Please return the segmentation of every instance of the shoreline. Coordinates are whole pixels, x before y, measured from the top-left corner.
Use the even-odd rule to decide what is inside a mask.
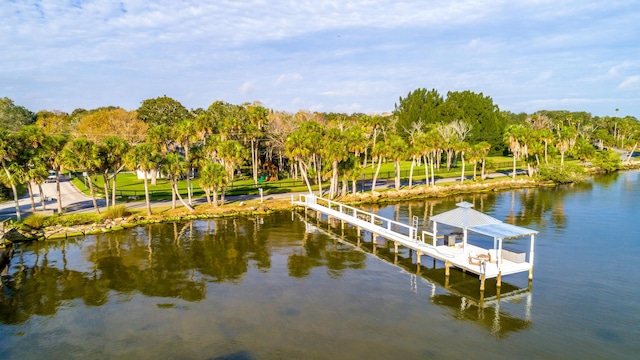
[[[135,214],[125,217],[110,219],[105,219],[98,223],[67,226],[58,225],[46,227],[39,229],[19,229],[15,228],[5,234],[4,241],[8,243],[34,241],[57,240],[111,232],[148,224],[182,221],[214,219],[226,217],[243,216],[260,216],[282,211],[290,211],[298,207],[291,203],[291,198],[296,195],[291,193],[289,198],[277,198],[267,197],[262,203],[259,199],[255,199],[229,203],[215,207],[205,204],[195,206],[196,212],[190,212],[183,207],[165,209],[149,217],[145,215]],[[433,186],[419,185],[411,189],[388,190],[359,193],[336,198],[340,202],[350,205],[381,204],[410,200],[432,199],[465,194],[475,194],[516,189],[540,187],[554,187],[559,185],[551,181],[538,180],[526,177],[522,178],[486,182],[464,183],[451,183]],[[624,165],[619,171],[633,170],[640,168],[640,161]],[[600,173],[596,169],[586,173],[594,176]]]

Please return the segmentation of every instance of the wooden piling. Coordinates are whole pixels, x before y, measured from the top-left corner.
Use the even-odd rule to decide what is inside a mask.
[[[445,276],[448,278],[450,275],[450,264],[449,260],[446,260],[445,263]]]
[[[496,287],[499,288],[501,287],[501,272],[499,272],[496,279]]]
[[[484,291],[485,289],[485,276],[486,275],[482,274],[480,276],[480,291]]]

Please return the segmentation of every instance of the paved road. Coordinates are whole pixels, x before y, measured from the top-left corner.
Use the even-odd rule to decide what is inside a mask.
[[[60,188],[61,190],[62,206],[66,214],[71,213],[81,212],[93,209],[93,205],[91,197],[86,195],[79,190],[65,177],[61,176]],[[43,183],[43,192],[47,210],[43,213],[51,214],[57,208],[56,193],[56,183]],[[15,204],[12,200],[7,202],[0,203],[0,220],[16,217]],[[19,201],[21,213],[23,218],[33,213],[30,200],[27,193]],[[243,195],[239,196],[226,196],[227,203],[234,202],[245,201],[259,198],[259,195]],[[377,187],[378,189],[387,188],[391,188],[395,185],[393,179],[379,180]],[[284,193],[282,194],[272,194],[264,195],[265,199],[274,198],[278,198],[289,199],[291,196],[299,193]],[[126,207],[133,208],[143,208],[146,206],[144,201],[138,201],[136,202],[128,202]],[[436,179],[436,183],[442,183],[459,181],[459,177],[446,178]],[[42,212],[42,207],[40,201],[40,195],[36,194],[34,198],[37,212]],[[152,206],[171,206],[170,199],[165,201],[154,201]],[[511,175],[508,173],[493,173],[486,176],[489,178],[506,177]],[[206,198],[193,198],[194,205],[206,203]],[[105,199],[97,199],[98,205],[102,210],[105,206]],[[422,183],[420,182],[414,182],[414,186]],[[37,188],[35,185],[34,189],[37,193]],[[403,182],[403,186],[408,185]]]

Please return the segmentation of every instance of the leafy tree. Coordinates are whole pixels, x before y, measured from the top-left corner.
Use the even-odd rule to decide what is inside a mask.
[[[442,118],[441,107],[444,101],[440,94],[434,89],[428,91],[422,87],[407,94],[405,98],[400,97],[399,102],[395,105],[394,114],[397,118],[397,122],[395,126],[397,134],[405,134],[405,131],[411,129],[414,124],[420,122],[425,125],[440,122]]]
[[[118,136],[124,139],[131,144],[138,143],[144,141],[149,126],[144,122],[138,119],[135,111],[130,112],[120,108],[111,109],[107,108],[102,108],[88,114],[82,118],[76,128],[78,135],[81,135],[90,140],[99,143],[108,137],[114,136]]]
[[[5,97],[0,99],[0,123],[8,130],[14,132],[18,131],[23,127],[35,123],[36,117],[34,113],[22,106],[16,106],[11,99]]]
[[[442,106],[443,119],[447,122],[455,120],[461,120],[472,126],[467,141],[472,144],[485,141],[493,145],[491,154],[501,154],[504,152],[503,133],[507,124],[506,120],[502,115],[498,107],[489,96],[485,96],[481,93],[477,94],[467,90],[460,92],[448,92],[446,100]]]
[[[172,126],[176,124],[180,121],[193,118],[193,115],[178,101],[164,95],[164,96],[153,99],[144,100],[141,105],[137,110],[137,117],[151,127],[159,125],[165,125]]]

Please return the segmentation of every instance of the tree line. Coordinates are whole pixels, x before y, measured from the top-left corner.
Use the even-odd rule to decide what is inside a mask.
[[[486,161],[489,156],[510,154],[513,158],[513,177],[516,173],[516,160],[524,161],[529,174],[560,174],[566,169],[565,158],[593,162],[608,170],[615,169],[619,156],[608,153],[607,148],[627,149],[629,156],[636,150],[640,134],[640,124],[633,116],[595,117],[586,112],[542,111],[531,114],[502,112],[490,97],[469,91],[449,92],[445,98],[435,90],[417,89],[398,99],[393,112],[374,115],[312,112],[303,110],[293,113],[268,109],[258,102],[237,105],[219,101],[212,102],[207,108],[187,109],[178,101],[166,96],[144,100],[138,109],[129,111],[118,107],[104,107],[91,110],[77,109],[70,113],[43,110],[34,113],[6,98],[0,99],[0,160],[3,169],[0,180],[13,193],[18,220],[19,216],[17,185],[25,184],[35,209],[33,184],[40,186],[53,170],[57,184],[58,211],[62,212],[60,200],[59,173],[68,170],[103,176],[107,206],[116,202],[117,175],[124,170],[139,171],[143,176],[147,211],[150,215],[149,188],[160,173],[171,182],[173,208],[178,201],[192,211],[191,176],[197,172],[197,183],[205,192],[208,202],[216,206],[224,200],[225,189],[241,169],[250,168],[246,172],[257,186],[265,164],[276,169],[276,173],[303,180],[310,193],[315,186],[332,198],[356,191],[356,183],[367,166],[375,170],[371,188],[375,191],[381,166],[385,161],[394,163],[394,186],[400,189],[400,162],[411,161],[408,188],[413,186],[414,168],[423,168],[427,186],[435,185],[435,169],[449,169],[459,161],[462,166],[460,180],[465,181],[465,164],[473,165],[473,179],[484,178]],[[178,181],[187,178],[186,200],[178,190]],[[99,213],[93,182],[88,181],[95,209]]]

